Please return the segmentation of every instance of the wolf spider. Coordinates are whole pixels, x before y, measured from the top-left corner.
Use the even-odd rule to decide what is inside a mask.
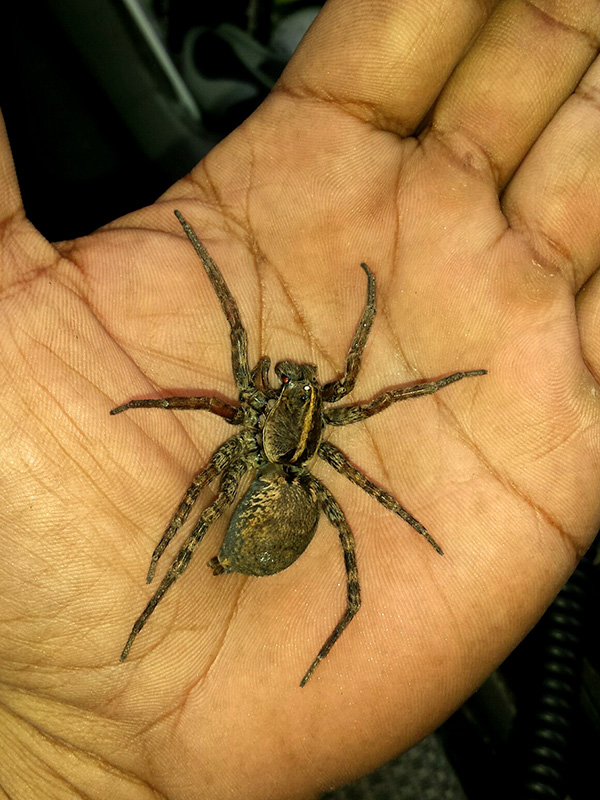
[[[249,367],[246,335],[237,306],[220,271],[184,217],[176,209],[174,213],[201,260],[230,326],[233,374],[239,393],[239,405],[229,404],[215,397],[178,397],[132,400],[110,411],[114,415],[133,408],[200,409],[216,414],[227,422],[242,429],[219,446],[205,468],[196,475],[152,555],[146,582],[153,580],[157,563],[171,540],[186,521],[202,489],[221,475],[218,496],[203,512],[172,563],[159,586],[134,625],[119,660],[125,661],[133,642],[168,589],[185,570],[208,529],[234,501],[240,481],[248,470],[256,472],[252,483],[235,508],[219,553],[207,563],[215,575],[233,572],[256,576],[276,574],[291,565],[304,552],[314,535],[322,511],[337,530],[343,551],[347,578],[347,608],[299,684],[303,687],[358,611],[361,603],[354,538],[340,505],[323,483],[311,474],[307,465],[316,455],[410,525],[442,556],[443,551],[423,526],[391,496],[351,465],[344,454],[332,444],[321,440],[326,425],[342,426],[366,419],[401,400],[431,394],[463,378],[484,375],[485,369],[457,372],[443,378],[385,391],[370,402],[327,408],[323,405],[336,403],[352,391],[360,368],[362,355],[376,312],[376,287],[374,275],[365,263],[360,264],[367,277],[367,301],[347,355],[343,377],[322,385],[317,381],[315,365],[281,361],[274,367],[281,386],[271,387],[269,380],[270,359],[262,356],[252,371]]]

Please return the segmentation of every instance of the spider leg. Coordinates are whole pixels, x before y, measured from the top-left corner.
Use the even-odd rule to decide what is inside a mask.
[[[299,684],[304,687],[318,665],[328,654],[359,609],[361,604],[360,590],[355,553],[355,542],[354,537],[343,512],[337,501],[325,486],[313,476],[309,476],[319,499],[322,509],[330,522],[337,529],[344,554],[344,558],[347,580],[347,604],[346,609]]]
[[[193,481],[187,490],[174,515],[153,553],[146,580],[147,583],[152,583],[158,561],[174,536],[185,522],[202,489],[223,472],[235,458],[240,456],[243,451],[243,442],[241,434],[232,437],[223,443],[215,452],[205,468],[194,477]]]
[[[368,280],[367,291],[367,301],[355,332],[346,358],[345,371],[344,375],[340,378],[323,386],[323,399],[327,402],[336,402],[353,390],[360,367],[362,355],[366,342],[376,314],[376,284],[375,277],[366,264],[361,262],[361,266],[365,272]]]
[[[214,501],[203,512],[198,522],[177,555],[158,588],[139,617],[134,624],[129,637],[120,657],[120,662],[125,660],[136,637],[162,598],[171,586],[186,569],[196,548],[200,544],[210,525],[217,520],[233,501],[241,478],[248,467],[246,462],[241,459],[232,464],[222,478],[219,493]]]
[[[375,499],[387,509],[398,515],[424,537],[439,554],[443,556],[443,550],[430,535],[424,526],[407,511],[400,504],[394,497],[371,481],[360,471],[351,465],[344,454],[336,447],[326,441],[319,446],[318,455],[340,473]]]
[[[479,376],[487,374],[487,370],[482,369],[470,371],[457,372],[435,381],[424,381],[408,386],[384,392],[367,404],[356,404],[324,410],[324,419],[326,424],[335,425],[346,425],[363,420],[384,410],[394,403],[407,399],[432,394],[449,385],[465,378]]]
[[[109,413],[115,415],[134,408],[154,408],[186,410],[206,410],[221,417],[230,424],[241,425],[244,420],[244,414],[241,408],[229,404],[216,397],[199,396],[197,397],[175,397],[152,399],[144,399],[132,400],[122,405],[112,409]]]
[[[238,306],[229,289],[218,267],[192,228],[179,211],[175,210],[174,212],[188,238],[202,262],[208,277],[218,298],[231,330],[232,364],[233,375],[237,386],[241,391],[251,386],[251,376],[248,359],[248,345],[246,332],[242,324]]]

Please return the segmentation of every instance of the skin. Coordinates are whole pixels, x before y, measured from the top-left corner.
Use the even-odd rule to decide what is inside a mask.
[[[542,614],[589,544],[600,522],[600,339],[600,80],[598,3],[332,0],[323,11],[273,93],[252,117],[156,203],[78,241],[50,246],[25,219],[5,138],[0,153],[2,419],[1,423],[0,674],[0,797],[184,798],[310,798],[381,763],[435,728],[499,664]],[[330,432],[352,461],[402,502],[442,544],[443,558],[405,524],[321,462],[313,470],[339,501],[355,534],[364,606],[305,689],[297,683],[344,606],[344,569],[335,530],[323,519],[310,547],[292,567],[274,577],[214,576],[203,564],[218,551],[226,522],[215,526],[122,665],[118,659],[133,620],[150,596],[144,581],[150,556],[188,483],[231,429],[212,414],[147,410],[109,417],[109,409],[133,397],[200,393],[201,388],[235,400],[227,326],[202,270],[171,211],[181,209],[222,269],[248,330],[251,364],[261,355],[314,363],[323,383],[339,375],[364,300],[363,259],[377,275],[379,308],[352,400],[370,400],[379,390],[464,369],[487,368],[490,374],[396,406],[362,423]]]

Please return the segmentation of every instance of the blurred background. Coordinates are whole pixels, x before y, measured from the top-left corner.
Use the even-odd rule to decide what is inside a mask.
[[[87,233],[117,216],[152,202],[172,183],[188,172],[219,140],[244,120],[268,93],[322,4],[304,2],[228,0],[215,4],[185,0],[34,0],[10,3],[0,37],[3,72],[1,98],[28,215],[43,234],[55,241]]]
[[[267,95],[322,4],[297,0],[226,0],[213,4],[183,0],[32,0],[26,3],[9,3],[0,32],[0,96],[28,217],[49,240],[57,241],[85,234],[119,216],[151,202],[186,173],[222,138],[243,121]],[[599,567],[595,544],[541,622],[506,662],[449,721],[415,748],[366,778],[326,796],[327,800],[494,800],[501,798],[568,798],[586,800],[600,797],[596,758],[600,750],[600,651],[596,625],[600,610]]]

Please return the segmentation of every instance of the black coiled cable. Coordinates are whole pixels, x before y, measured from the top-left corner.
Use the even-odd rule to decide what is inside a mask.
[[[587,622],[594,546],[592,547],[543,617],[538,627],[539,639],[538,649],[539,665],[534,671],[536,677],[527,703],[528,711],[517,719],[520,756],[519,797],[525,800],[562,800],[566,795],[572,729],[580,691],[582,664]]]

